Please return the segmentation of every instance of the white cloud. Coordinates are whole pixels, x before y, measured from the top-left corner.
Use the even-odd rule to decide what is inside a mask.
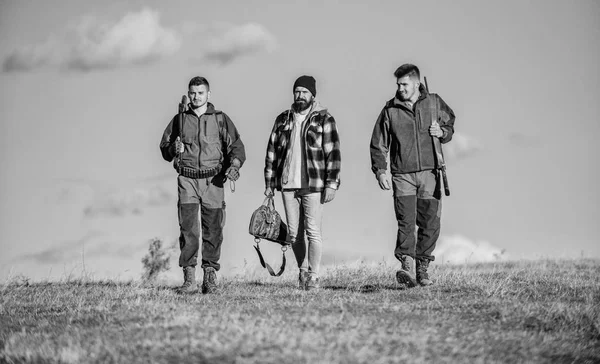
[[[157,11],[147,8],[137,12],[128,13],[116,22],[107,23],[93,17],[81,18],[76,25],[60,33],[52,35],[45,41],[37,44],[24,45],[16,49],[4,59],[3,68],[5,72],[25,72],[45,68],[54,68],[79,71],[88,71],[154,63],[179,51],[184,43],[184,37],[194,51],[194,59],[223,65],[228,64],[245,55],[273,51],[276,46],[276,39],[264,26],[254,23],[235,25],[219,22],[207,24],[186,23],[174,28],[167,27],[161,24],[160,15]]]
[[[451,263],[458,264],[465,263],[488,262],[502,261],[508,259],[508,255],[504,249],[497,247],[486,241],[473,241],[461,235],[447,236],[441,237],[434,253],[436,257],[436,262]]]
[[[473,138],[468,136],[461,133],[454,133],[452,140],[448,143],[443,145],[444,156],[453,159],[461,159],[466,158],[480,152],[483,148],[479,141]]]
[[[38,252],[28,253],[21,256],[18,259],[22,261],[31,261],[42,264],[47,263],[53,264],[60,263],[70,260],[76,259],[84,253],[85,246],[91,244],[99,244],[99,239],[103,238],[103,234],[93,231],[86,234],[86,235],[78,239],[66,241],[46,248]]]
[[[34,262],[40,264],[65,264],[70,262],[82,260],[90,262],[102,257],[117,257],[120,259],[130,259],[142,252],[147,251],[150,240],[146,241],[114,236],[96,231],[90,231],[82,237],[53,244],[52,244],[37,252],[28,253],[17,257],[17,261],[26,262]],[[179,246],[172,243],[165,243],[164,249],[172,255],[178,251]]]
[[[5,60],[2,68],[6,71],[28,71],[45,67],[57,67],[72,70],[88,71],[98,69],[107,69],[130,65],[152,63],[172,54],[182,46],[180,36],[175,30],[164,27],[160,24],[160,17],[158,12],[150,9],[144,9],[140,12],[126,14],[121,20],[111,24],[102,24],[96,19],[92,18],[84,19],[75,27],[59,36],[52,36],[45,42],[35,45],[27,45],[15,50]]]
[[[511,144],[520,147],[537,147],[541,145],[541,141],[538,137],[517,132],[513,132],[508,135],[508,139]]]
[[[223,65],[227,64],[244,55],[262,52],[270,52],[274,50],[276,46],[276,39],[266,28],[259,24],[253,23],[248,23],[243,25],[224,27],[220,25],[220,31],[213,33],[208,40],[200,58]]]
[[[139,187],[132,190],[121,190],[106,194],[101,194],[89,205],[84,210],[84,215],[89,218],[93,218],[103,216],[122,216],[131,214],[138,215],[143,213],[145,208],[156,206],[164,206],[177,200],[173,193],[165,186],[157,184],[156,185],[145,187]]]
[[[48,65],[56,64],[61,57],[60,50],[61,44],[60,40],[53,38],[49,38],[47,41],[41,44],[33,45],[25,45],[13,51],[3,62],[3,70],[7,72],[22,71],[29,71],[35,69],[42,68]]]

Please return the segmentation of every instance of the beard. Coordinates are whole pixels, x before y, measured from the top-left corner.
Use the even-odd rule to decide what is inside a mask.
[[[190,104],[192,109],[196,109],[202,106],[203,105],[201,101],[192,101]]]
[[[313,100],[308,101],[301,99],[296,99],[293,105],[294,111],[299,112],[304,111],[310,107],[312,105],[313,101]]]
[[[399,91],[396,92],[396,96],[399,100],[403,101],[407,101],[409,100],[408,95],[408,93],[402,93]]]

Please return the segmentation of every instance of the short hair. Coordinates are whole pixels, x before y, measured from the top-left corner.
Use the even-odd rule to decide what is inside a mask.
[[[208,81],[206,78],[198,76],[197,76],[195,77],[194,77],[189,81],[188,88],[192,86],[195,86],[206,85],[207,89],[210,90],[210,86]]]
[[[408,76],[412,78],[416,78],[420,80],[420,72],[417,66],[416,66],[412,64],[404,64],[399,67],[398,67],[394,73],[394,76],[398,79],[403,77]]]

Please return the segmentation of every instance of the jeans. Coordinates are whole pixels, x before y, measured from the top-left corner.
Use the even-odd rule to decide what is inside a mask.
[[[392,178],[394,194],[394,205],[398,226],[395,254],[396,258],[400,260],[401,256],[407,255],[419,260],[434,260],[433,252],[440,234],[441,226],[441,202],[436,191],[438,187],[439,179],[435,170],[428,170],[419,172],[393,175]],[[418,230],[415,239],[415,226]]]
[[[179,261],[179,267],[196,266],[200,244],[200,230],[198,213],[200,212],[200,218],[202,226],[202,268],[212,267],[216,270],[220,269],[219,261],[223,239],[223,229],[225,222],[225,212],[224,189],[213,182],[213,177],[201,179],[188,178],[180,175],[178,179],[178,213],[180,229],[180,235],[179,239],[181,251]]]
[[[288,234],[297,263],[301,271],[305,271],[314,276],[318,276],[322,254],[322,243],[321,226],[323,206],[321,200],[322,196],[322,192],[307,192],[299,190],[292,190],[288,191],[284,190],[282,193],[283,202],[288,226]],[[305,241],[305,234],[308,241]]]

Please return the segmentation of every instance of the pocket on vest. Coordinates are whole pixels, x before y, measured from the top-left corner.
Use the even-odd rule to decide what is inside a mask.
[[[210,135],[202,136],[201,144],[200,163],[201,167],[211,168],[216,166],[221,162],[223,157],[223,153],[221,147],[221,141],[218,134]]]

